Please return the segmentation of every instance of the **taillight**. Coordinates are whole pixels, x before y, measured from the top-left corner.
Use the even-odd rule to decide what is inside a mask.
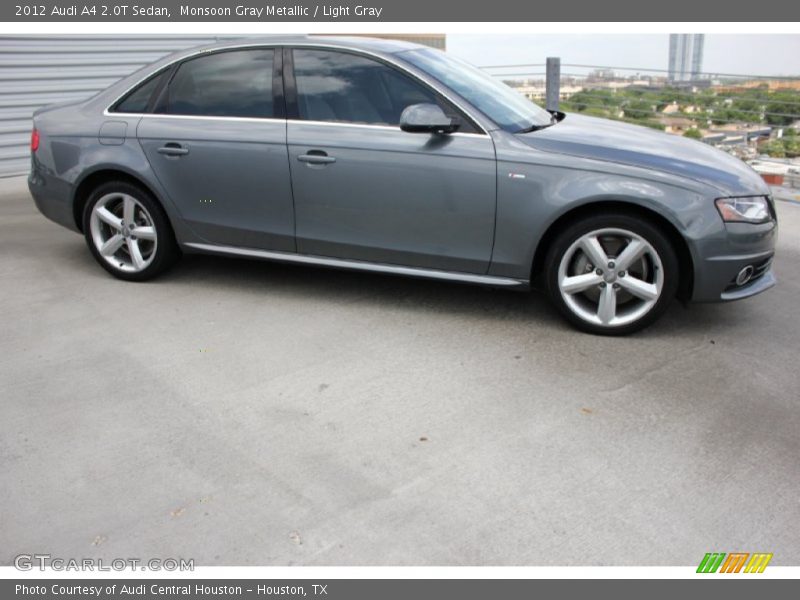
[[[30,144],[32,152],[36,152],[38,149],[40,141],[40,137],[39,133],[37,129],[33,129],[31,136],[31,142]]]

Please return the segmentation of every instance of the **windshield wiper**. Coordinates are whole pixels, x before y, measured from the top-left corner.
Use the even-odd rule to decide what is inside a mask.
[[[550,122],[552,123],[542,125],[538,124],[531,125],[530,127],[524,128],[516,132],[520,134],[528,133],[540,130],[552,126],[555,122]]]
[[[546,124],[535,124],[515,132],[521,134],[537,131],[554,125],[559,122],[563,119],[565,115],[559,111],[547,111],[551,113],[550,123]]]

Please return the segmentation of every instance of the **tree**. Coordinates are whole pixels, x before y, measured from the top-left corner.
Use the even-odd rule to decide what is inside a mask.
[[[786,152],[783,144],[781,140],[775,139],[776,140],[771,140],[759,146],[759,150],[764,153],[771,157],[776,158],[786,158]]]
[[[582,111],[582,114],[589,116],[599,117],[603,118],[607,118],[611,117],[611,116],[608,110],[600,108],[589,107]]]
[[[800,140],[795,136],[791,136],[788,138],[783,139],[783,145],[785,152],[786,156],[790,158],[800,157]]]
[[[625,118],[624,121],[636,124],[637,125],[646,127],[657,130],[664,131],[666,127],[661,123],[651,119],[631,119]]]
[[[597,89],[595,90],[587,90],[585,89],[572,95],[569,99],[569,105],[575,110],[582,112],[588,108],[605,107],[614,107],[619,105],[620,100],[615,97],[614,93],[608,90]]]
[[[683,136],[691,139],[702,140],[702,134],[700,130],[695,127],[693,127],[686,130],[683,134]]]
[[[654,111],[652,103],[646,100],[640,99],[632,100],[624,104],[622,108],[625,114],[626,118],[639,119],[647,119],[654,116]]]
[[[796,120],[800,119],[800,94],[789,92],[777,92],[771,95],[770,100],[766,106],[766,119],[769,124],[774,125],[788,125]]]

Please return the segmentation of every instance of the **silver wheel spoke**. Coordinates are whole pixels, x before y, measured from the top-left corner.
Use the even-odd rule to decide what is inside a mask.
[[[135,203],[134,199],[129,196],[124,196],[123,201],[123,221],[130,226],[134,223],[135,219]]]
[[[598,284],[603,281],[603,278],[594,272],[590,273],[562,278],[560,286],[563,293],[572,294],[578,293]]]
[[[657,305],[662,296],[665,275],[661,259],[653,245],[644,237],[627,229],[615,227],[604,227],[588,232],[574,240],[561,257],[558,267],[557,279],[560,296],[568,309],[578,318],[591,325],[605,329],[619,328],[635,323],[646,315]]]
[[[128,273],[141,272],[150,266],[157,255],[158,249],[158,233],[147,209],[132,195],[112,191],[98,199],[95,203],[90,214],[89,229],[92,243],[103,260],[116,270]]]
[[[656,285],[648,283],[637,278],[629,276],[617,279],[620,286],[633,295],[643,300],[650,301],[657,299],[659,295]]]
[[[94,211],[98,218],[105,223],[115,229],[120,230],[122,227],[122,220],[118,217],[109,211],[106,207],[102,206],[103,207],[97,206]]]
[[[597,236],[587,236],[581,239],[580,246],[581,248],[588,257],[595,267],[603,267],[608,263],[608,258],[599,241]]]
[[[612,285],[606,285],[602,290],[599,301],[597,315],[601,322],[606,325],[610,324],[616,315],[616,292]]]
[[[145,261],[142,255],[137,241],[132,239],[128,238],[127,242],[128,250],[129,250],[133,266],[137,271],[142,269],[144,267]]]
[[[120,234],[115,234],[106,241],[99,249],[100,253],[105,256],[113,256],[122,246],[126,239]]]
[[[150,226],[143,226],[134,228],[131,232],[131,235],[135,236],[139,239],[147,240],[151,241],[156,239],[155,229]]]
[[[643,256],[647,248],[646,244],[640,240],[632,239],[628,244],[623,251],[617,258],[615,268],[619,271],[627,271],[633,263]]]

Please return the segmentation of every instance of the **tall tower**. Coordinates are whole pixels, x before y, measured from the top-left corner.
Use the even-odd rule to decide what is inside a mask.
[[[697,79],[702,70],[702,66],[704,39],[704,34],[671,34],[669,46],[669,80],[675,82],[689,82]]]

